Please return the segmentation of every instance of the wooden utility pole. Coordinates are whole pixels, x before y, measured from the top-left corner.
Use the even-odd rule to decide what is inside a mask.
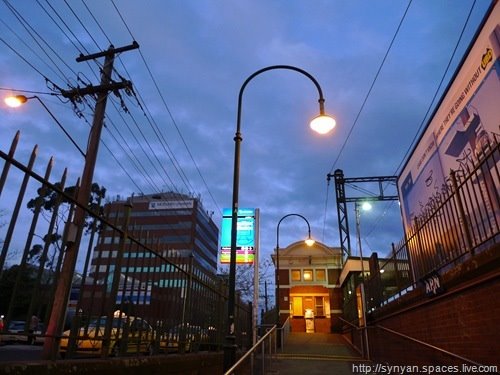
[[[126,47],[115,48],[111,45],[108,50],[85,56],[81,55],[75,61],[81,62],[105,56],[104,64],[101,74],[101,84],[97,86],[89,86],[68,91],[61,91],[64,97],[72,99],[78,96],[97,94],[97,99],[93,121],[89,137],[89,141],[85,155],[85,163],[80,186],[77,190],[77,195],[76,199],[77,205],[72,221],[67,223],[68,240],[65,250],[64,259],[57,282],[53,305],[48,322],[43,350],[43,359],[54,360],[58,353],[60,339],[63,330],[72,283],[81,239],[89,200],[96,161],[107,101],[109,91],[131,87],[131,81],[126,81],[114,83],[111,80],[115,55],[118,53],[128,51],[139,47],[138,43],[134,42]]]

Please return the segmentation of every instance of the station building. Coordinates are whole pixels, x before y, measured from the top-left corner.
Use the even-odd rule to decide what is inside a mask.
[[[340,324],[337,318],[342,315],[343,298],[339,280],[342,269],[342,256],[340,248],[329,247],[316,241],[312,246],[308,246],[302,241],[291,243],[288,247],[279,249],[279,301],[279,313],[280,325],[289,319],[291,332],[321,332],[328,333],[336,331]],[[272,258],[276,266],[276,248]]]

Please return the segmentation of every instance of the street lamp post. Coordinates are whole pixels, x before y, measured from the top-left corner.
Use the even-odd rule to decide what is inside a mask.
[[[365,211],[367,211],[371,209],[371,205],[368,201],[360,202],[356,201],[355,204],[355,208],[356,228],[356,232],[358,245],[359,255],[361,263],[361,267],[362,279],[364,282],[365,278],[364,264],[363,257],[361,240],[360,229],[360,208],[364,210]]]
[[[363,257],[361,240],[360,229],[360,207],[365,211],[371,210],[371,204],[366,201],[363,202],[355,201],[356,231],[359,251],[359,255],[361,264],[361,271],[362,281],[360,293],[361,293],[361,307],[362,311],[364,340],[366,347],[364,351],[366,354],[368,360],[369,358],[369,345],[367,328],[366,319],[366,308],[365,285],[365,276],[364,261]]]
[[[277,314],[276,315],[276,327],[278,330],[281,324],[280,321],[280,303],[279,290],[280,286],[279,273],[280,269],[279,260],[279,231],[281,222],[285,219],[291,216],[296,216],[302,218],[306,222],[308,229],[308,236],[304,241],[307,246],[311,246],[316,242],[312,239],[310,225],[307,219],[303,216],[295,213],[291,213],[284,216],[280,219],[277,226],[276,245],[276,266],[275,283],[276,289],[275,294]]]
[[[235,285],[236,261],[237,213],[238,215],[239,197],[240,151],[240,145],[242,140],[241,129],[241,120],[242,98],[244,90],[248,83],[255,77],[267,71],[280,69],[291,70],[302,74],[309,78],[317,88],[319,96],[319,115],[311,121],[310,125],[312,129],[321,134],[325,134],[332,130],[335,125],[335,120],[329,116],[325,114],[323,93],[319,84],[314,77],[307,72],[297,67],[286,65],[273,65],[261,69],[255,72],[246,79],[240,89],[238,100],[236,132],[234,137],[235,145],[234,162],[233,185],[232,208],[231,241],[229,279],[229,287],[226,341],[224,348],[224,369],[227,370],[235,363],[236,348],[235,343],[235,321],[234,317],[235,309]]]

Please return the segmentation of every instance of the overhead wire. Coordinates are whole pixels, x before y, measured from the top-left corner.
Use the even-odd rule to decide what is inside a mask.
[[[156,184],[151,177],[152,173],[148,173],[143,163],[139,159],[136,151],[134,151],[113,120],[111,116],[106,115],[105,123],[110,124],[121,139],[120,142],[111,130],[109,126],[105,126],[106,133],[112,137],[116,144],[123,152],[130,161],[135,170],[143,177],[142,181],[147,181],[150,185],[152,191],[160,192],[161,190]],[[118,115],[121,116],[121,120],[126,126],[132,134],[133,138],[146,156],[148,159],[148,154],[142,147],[140,143],[134,135],[127,122],[123,117],[120,111],[117,110]],[[130,176],[128,172],[123,168],[127,175]],[[136,184],[135,179],[130,179]],[[150,164],[154,164],[150,159]],[[142,188],[137,191],[142,192]],[[115,153],[112,153],[115,158]]]
[[[333,163],[329,173],[330,174],[333,172],[336,165],[341,156],[354,129],[357,124],[366,104],[377,81],[380,74],[394,43],[403,23],[405,19],[412,2],[412,0],[409,0],[404,12],[399,22],[395,32],[388,47],[373,79],[368,91],[365,96],[360,108],[358,111],[354,121],[350,128],[346,138],[343,143],[338,153],[336,158]],[[323,227],[326,228],[327,215],[328,199],[328,195],[325,204],[325,211],[324,222]]]
[[[149,124],[159,141],[165,153],[171,161],[174,168],[177,172],[185,186],[190,191],[194,191],[188,179],[167,142],[163,136],[159,128],[144,101],[143,100],[143,105],[137,96],[136,91],[132,87],[130,95],[136,98],[136,103],[143,113]],[[153,154],[158,162],[158,168],[163,170],[170,181],[170,190],[176,191],[176,185],[161,161],[154,150],[150,147],[151,154]],[[96,24],[103,33],[106,34],[104,30],[100,25],[98,20],[93,14],[90,8],[86,5],[84,1],[82,0],[87,10]],[[139,132],[143,135],[143,138],[147,144],[148,141],[142,132],[139,126],[136,126]],[[119,57],[119,60],[122,64],[124,71],[130,76],[125,66]],[[137,122],[131,112],[129,113],[132,119],[137,125]],[[119,77],[123,79],[120,73],[119,74],[115,68],[114,71]],[[135,134],[129,129],[131,135],[135,138]],[[122,108],[125,104],[121,98],[121,102]],[[169,184],[164,180],[165,185],[168,186]],[[131,31],[127,24],[127,30]],[[105,35],[108,40],[110,39]],[[145,153],[147,156],[149,153]]]
[[[186,150],[194,165],[207,191],[216,207],[217,207],[218,213],[220,215],[222,211],[219,207],[214,197],[193,156],[184,138],[166,101],[150,69],[144,56],[139,49],[139,53],[145,65],[149,75],[160,97],[162,102],[168,113]],[[118,8],[113,0],[111,2],[130,35],[134,40],[134,37],[130,29]]]
[[[474,0],[467,15],[456,43],[437,87],[421,122],[407,150],[400,163],[393,174],[398,176],[402,171],[399,170],[407,158],[419,136],[421,133],[424,126],[427,122],[428,117],[433,108],[435,102],[454,59],[472,14],[476,4],[476,0]],[[392,205],[396,202],[392,201],[393,202],[387,202],[384,209],[372,226],[366,235],[370,236],[381,223],[381,218],[387,214],[390,205]]]
[[[1,39],[6,45],[33,69],[38,73],[44,77],[47,81],[52,82],[51,80],[32,64],[31,64],[29,60],[23,56],[6,41]],[[43,5],[38,2],[39,4],[49,17],[51,21],[55,23],[59,30],[71,41],[71,39],[65,31],[58,25],[56,20],[50,15]],[[21,24],[28,24],[25,18],[23,18],[13,7],[11,10]],[[51,5],[51,8],[57,15],[60,20],[64,21],[63,19]],[[10,91],[25,92],[35,92],[26,90],[14,89]],[[121,163],[117,162],[127,175],[128,173]],[[81,52],[81,51],[75,43],[72,43],[77,50]],[[68,29],[76,39],[76,36],[68,26]],[[9,29],[13,31],[12,28],[3,21],[3,22]],[[23,39],[17,34],[15,34],[21,41]],[[80,115],[79,117],[83,117],[86,122],[88,123],[84,116]],[[27,46],[31,51],[36,52],[28,46]],[[48,64],[45,64],[50,68],[52,67]],[[104,146],[108,149],[110,148],[107,145]],[[39,58],[44,62],[45,62],[40,56]],[[7,7],[11,4],[6,3]],[[111,156],[116,159],[114,154]],[[132,178],[132,181],[135,185],[135,182]],[[25,26],[25,30],[29,31]],[[51,93],[52,95],[56,95],[55,93]],[[74,75],[77,73],[73,71]],[[54,64],[53,60],[50,61]],[[65,23],[66,27],[68,25]],[[56,73],[55,71],[52,72]]]
[[[77,20],[83,29],[94,43],[99,50],[100,48],[99,44],[90,32],[88,28],[84,23],[81,18],[77,13],[66,0],[65,2],[66,6],[70,9],[70,11]],[[143,168],[144,172],[141,171],[136,162],[133,161],[133,165],[136,170],[142,173],[143,177],[145,177],[145,180],[149,180],[152,185],[153,190],[158,190],[158,187],[154,184],[149,175]],[[85,7],[89,12],[92,18],[97,25],[99,29],[110,43],[111,45],[111,42],[104,30],[97,21],[95,17],[85,3],[82,1]],[[57,10],[52,7],[51,8],[53,11],[64,24],[73,36],[76,39],[83,45],[78,39],[75,34],[64,20]],[[121,145],[116,138],[109,129],[107,129],[110,136],[114,139],[118,146],[122,146]],[[121,134],[118,127],[114,126],[115,130],[120,136],[124,141],[125,138]],[[119,165],[129,177],[131,178],[128,172],[124,166],[120,162]],[[106,116],[107,121],[111,122],[111,118],[108,113]],[[124,152],[125,155],[128,155],[130,160],[132,160],[129,153]],[[113,102],[113,96],[109,96],[110,101]],[[121,112],[114,106],[117,113]],[[117,159],[113,152],[112,154],[113,158]],[[103,64],[100,64],[96,61],[101,68]],[[135,180],[132,180],[135,185],[137,186]],[[107,145],[106,148],[110,151],[109,147]],[[84,52],[88,53],[87,48]],[[138,190],[142,192],[142,188]],[[144,150],[145,155],[149,155],[145,152]],[[110,78],[112,81],[112,77],[107,77]],[[135,138],[138,143],[137,137]]]
[[[408,4],[402,16],[394,34],[388,48],[387,49],[372,82],[368,91],[357,114],[353,123],[350,128],[347,136],[338,153],[337,157],[334,162],[331,168],[329,173],[332,173],[353,131],[356,126],[361,115],[374,87],[383,68],[394,43],[409,10],[412,0],[409,0]]]
[[[75,49],[81,53],[85,52],[88,53],[85,47],[79,40],[56,11],[48,1],[46,1],[47,5],[51,8],[56,15],[72,35],[73,38],[70,38],[68,35],[45,7],[41,4],[40,0],[35,0],[39,6],[46,14],[50,18],[54,24],[63,34],[66,38],[75,48]],[[75,42],[75,40],[79,42],[80,48]]]
[[[418,138],[421,133],[423,127],[427,120],[429,114],[433,108],[434,103],[447,75],[457,51],[468,24],[477,0],[474,0],[472,4],[457,41],[450,57],[447,65],[441,77],[441,79],[435,91],[431,101],[423,118],[409,146],[400,163],[397,167],[394,173],[396,175],[402,171],[398,171],[406,160],[409,154],[414,147],[414,145]]]
[[[94,15],[90,9],[87,5],[84,0],[82,0],[82,2],[84,6],[96,24],[100,30],[107,40],[110,45],[112,44],[111,40],[99,23]]]
[[[154,119],[149,109],[144,100],[142,100],[142,105],[134,89],[132,92],[132,96],[134,96],[139,104],[150,126],[160,142],[161,147],[172,163],[172,165],[181,179],[184,185],[188,190],[193,191],[194,189],[191,184],[183,169],[175,156],[175,154],[170,147],[168,143],[165,139],[158,125]]]
[[[37,53],[25,40],[2,19],[0,19],[0,22],[16,37],[18,41],[22,44],[35,56],[53,72],[54,74],[58,75],[60,74]],[[19,56],[14,47],[13,47],[6,41],[2,37],[2,41],[5,45]],[[34,68],[33,63],[29,62],[23,58],[23,60],[27,63],[38,72],[38,73],[46,78],[41,72],[40,70]]]
[[[98,49],[102,49],[101,48],[97,42],[93,37],[92,35],[83,23],[80,18],[67,1],[68,0],[64,0],[64,2],[70,10],[73,15],[78,21],[89,37],[94,43]],[[47,0],[46,0],[47,2],[49,1]]]
[[[26,58],[22,55],[14,48],[4,39],[0,36],[0,41],[15,54],[28,65],[35,71],[44,78],[46,82],[50,82],[53,86],[54,87],[60,89],[58,85],[57,85],[51,80]]]
[[[136,180],[131,176],[127,170],[119,160],[116,156],[114,152],[111,150],[103,139],[101,139],[100,142],[106,148],[108,152],[128,177],[130,180],[136,187],[139,193],[143,193],[141,188],[137,185]],[[88,120],[84,117],[85,122],[91,127],[92,126]],[[116,139],[115,137],[115,143],[120,144]],[[146,174],[142,176],[146,177]],[[111,122],[109,119],[107,121]],[[128,155],[125,151],[124,153]]]
[[[165,163],[162,163],[155,151],[137,123],[137,121],[132,113],[125,108],[125,103],[120,95],[120,104],[125,111],[129,116],[131,120],[135,123],[137,130],[142,137],[144,141],[140,142],[118,109],[117,112],[122,117],[122,121],[127,125],[130,135],[134,138],[141,148],[144,154],[149,161],[152,167],[155,168],[150,155],[154,156],[158,164],[155,171],[157,175],[161,177],[165,186],[170,186],[169,189],[178,193],[180,199],[185,200],[176,187],[176,185],[168,172],[165,168]],[[182,170],[177,167],[175,157],[172,158],[173,153],[167,143],[161,141],[165,139],[159,136],[159,129],[155,122],[153,117],[150,113],[145,103],[141,104],[140,100],[136,95],[133,87],[130,91],[129,96],[135,97],[136,103],[143,113],[148,122],[155,133],[156,137],[159,139],[166,154],[171,160],[174,167],[183,180],[185,185],[189,190],[189,181]],[[146,178],[153,186],[153,191],[161,191],[152,180],[150,176],[154,174],[152,173],[148,174],[145,170],[143,165],[139,162],[139,163],[144,171],[143,176],[146,174]],[[93,20],[97,23],[100,30],[104,33],[104,29],[99,25],[99,22],[92,12],[89,7],[86,6],[87,11],[91,14]],[[168,177],[170,184],[163,178],[163,174],[157,174],[158,170],[164,170],[164,175]],[[143,142],[148,145],[150,152],[146,152],[142,146]],[[118,75],[120,79],[124,80],[120,73],[114,67],[113,72]],[[122,63],[123,68],[130,77],[125,65],[118,56],[118,60]],[[115,125],[115,131],[123,139],[124,139],[119,130]],[[139,169],[136,162],[133,163],[137,170]],[[107,128],[109,134],[112,135],[111,129]],[[123,148],[118,142],[117,144],[123,149]],[[186,205],[190,204],[186,200]],[[112,136],[115,140],[116,143],[116,137]],[[111,100],[115,106],[114,100]],[[136,156],[134,160],[138,160]],[[148,112],[146,113],[145,107]],[[182,178],[183,174],[185,178]],[[179,166],[181,165],[177,162]]]
[[[130,180],[141,194],[144,194],[141,187],[135,182],[139,179],[134,178],[128,173],[127,169],[123,164],[116,156],[116,155],[108,146],[105,141],[101,139],[101,142],[121,169],[122,169]],[[15,53],[32,67],[36,71],[41,75],[48,81],[50,81],[49,78],[44,75],[41,70],[36,68],[33,64],[30,64],[28,59],[9,45],[7,41],[2,40],[8,47],[12,49]],[[143,133],[141,133],[146,143],[149,147],[151,152],[161,168],[165,167],[163,163],[158,159],[157,155],[151,146],[147,139]],[[78,111],[77,115],[80,117],[90,126],[89,122],[87,120],[83,111]],[[67,32],[65,32],[62,28],[58,26],[58,29],[70,40],[72,39]],[[85,27],[84,23],[80,17],[77,17],[80,23],[85,30],[90,34],[87,27]],[[62,22],[64,19],[56,9],[52,8],[57,16]],[[109,113],[106,116],[106,122],[110,124],[112,123],[114,124]],[[120,144],[114,135],[110,132],[108,132],[111,136],[116,144]],[[75,34],[71,30],[67,25],[67,23],[65,23],[70,33],[75,36],[75,40],[79,41]],[[131,117],[139,131],[141,130],[132,114]],[[78,80],[81,80],[82,73],[76,74],[73,70],[72,72],[76,75]],[[154,183],[152,182],[153,187],[153,191],[160,191]],[[72,43],[75,48],[81,53],[81,49],[74,43]],[[54,17],[50,17],[53,23],[58,24]],[[138,145],[145,142],[138,142],[138,138],[134,136],[135,142],[136,140]],[[87,96],[80,99],[84,102],[88,101]],[[64,75],[64,80],[68,83],[70,79]],[[147,176],[152,175],[151,173],[143,173],[143,176]],[[89,108],[92,108],[92,104],[86,103]],[[52,58],[51,60],[52,65],[56,65]],[[89,35],[94,42],[97,41],[90,35]],[[163,180],[166,185],[170,184],[165,180]],[[75,17],[76,15],[74,9],[72,12]],[[124,103],[122,99],[120,99],[120,104]],[[122,136],[118,130],[116,133]],[[162,176],[163,174],[156,173],[157,175]],[[104,129],[109,129],[106,125]],[[164,174],[168,177],[168,172]],[[141,180],[144,182],[147,178]],[[71,8],[67,2],[65,3]],[[117,113],[121,113],[118,109]],[[131,154],[125,152],[123,154]],[[145,152],[146,156],[149,152]],[[173,181],[169,178],[173,185]],[[105,31],[101,28],[100,28],[103,32]],[[114,97],[110,95],[111,99]],[[117,129],[119,127],[113,126]],[[56,87],[55,83],[53,87]],[[111,102],[115,102],[112,99]],[[19,23],[21,21],[18,19]],[[72,84],[67,84],[70,86]],[[155,170],[158,172],[158,169]]]
[[[445,69],[442,75],[439,83],[434,93],[422,120],[411,142],[399,164],[396,168],[394,175],[401,173],[400,168],[406,160],[408,156],[415,146],[414,146],[421,133],[424,126],[427,122],[428,117],[432,110],[435,102],[454,59],[459,46],[471,17],[474,8],[476,4],[476,0],[473,1],[463,25],[457,41],[451,54]],[[390,205],[394,204],[393,200],[392,202],[387,202],[384,209],[374,222],[369,231],[367,232],[366,237],[369,237],[381,223],[382,222],[381,218],[386,216]],[[334,163],[333,169],[340,155],[340,153]],[[359,117],[359,112],[356,119]],[[352,128],[349,134],[351,134]]]
[[[22,16],[13,5],[8,2],[7,0],[3,0],[4,3],[35,43],[59,72],[60,76],[59,77],[62,81],[69,82],[68,78],[65,74],[59,67],[48,53],[47,50],[50,50],[63,64],[71,70],[68,64],[62,59],[58,53],[54,51],[51,45],[44,40],[41,36]],[[45,44],[46,48],[43,47],[40,43],[40,41]],[[9,48],[13,49],[9,44]],[[4,41],[6,45],[7,43]],[[26,59],[23,60],[27,61]]]

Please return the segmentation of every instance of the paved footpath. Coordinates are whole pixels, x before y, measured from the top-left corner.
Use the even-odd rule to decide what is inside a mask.
[[[322,374],[341,375],[350,375],[358,373],[353,366],[369,362],[364,361],[361,357],[345,340],[340,334],[312,333],[295,333],[291,332],[289,335],[281,352],[278,352],[278,360],[273,364],[271,373],[286,375],[318,375]]]

